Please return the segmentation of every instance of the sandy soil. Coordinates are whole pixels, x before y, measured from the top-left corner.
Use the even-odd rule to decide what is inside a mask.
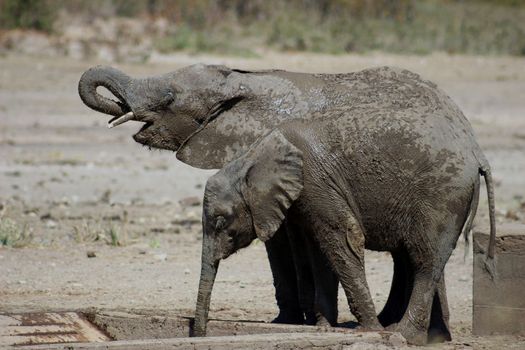
[[[213,172],[194,169],[177,161],[173,153],[148,150],[133,142],[130,136],[139,126],[129,123],[109,131],[105,126],[108,118],[90,110],[82,104],[77,94],[77,83],[82,71],[99,62],[84,62],[58,58],[51,59],[19,56],[0,57],[0,209],[4,230],[7,222],[32,237],[13,243],[20,248],[0,245],[0,312],[38,310],[74,310],[87,307],[184,314],[191,315],[195,302],[200,266],[200,199],[206,179]],[[305,54],[279,54],[265,51],[260,58],[249,59],[183,55],[154,56],[149,64],[116,66],[136,76],[158,74],[197,62],[225,64],[239,68],[277,68],[313,72],[346,72],[377,65],[396,65],[415,71],[436,82],[458,103],[470,120],[492,166],[497,183],[498,221],[525,221],[525,59],[435,55],[422,57],[372,54],[336,56]],[[222,263],[213,296],[211,317],[227,319],[271,320],[276,312],[271,277],[263,243],[257,242]],[[439,348],[491,348],[498,346],[525,348],[525,339],[513,337],[474,337],[470,335],[472,305],[472,251],[464,258],[464,244],[460,242],[446,268],[446,274],[454,341]],[[392,266],[390,257],[385,253],[367,252],[367,277],[379,310],[388,294]],[[486,228],[486,197],[482,192],[477,224]],[[340,296],[340,321],[352,319],[341,291]],[[88,259],[88,252],[97,256]]]

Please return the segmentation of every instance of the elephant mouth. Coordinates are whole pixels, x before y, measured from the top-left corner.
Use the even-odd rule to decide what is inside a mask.
[[[145,122],[143,126],[132,136],[135,141],[144,145],[148,145],[152,146],[151,143],[152,142],[151,135],[149,135],[145,132],[153,125],[153,122]]]
[[[153,125],[153,122],[146,122],[140,129],[136,134],[138,134],[144,131],[149,128],[149,127]]]

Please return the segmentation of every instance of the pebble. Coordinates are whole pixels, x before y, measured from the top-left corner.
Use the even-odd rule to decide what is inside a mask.
[[[96,252],[94,251],[88,251],[87,253],[87,257],[89,258],[93,258],[96,257]]]
[[[188,273],[189,275],[191,271],[187,268],[185,269],[184,270],[184,274],[188,275]]]
[[[45,222],[47,223],[45,224],[47,228],[55,228],[57,226],[57,222],[53,220],[49,220]]]
[[[158,254],[154,255],[154,257],[156,260],[163,261],[167,260],[167,254],[165,253],[160,253],[162,254]]]
[[[178,201],[183,206],[199,206],[201,203],[200,198],[196,196],[192,196],[184,198]]]

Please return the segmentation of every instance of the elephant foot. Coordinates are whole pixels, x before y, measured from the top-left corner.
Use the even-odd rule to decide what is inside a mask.
[[[394,332],[399,332],[406,339],[409,344],[414,345],[420,345],[418,346],[426,345],[428,341],[427,331],[425,330],[418,329],[411,324],[406,324],[401,321],[400,323],[396,323],[392,324],[385,328],[386,330]]]
[[[271,323],[290,324],[296,324],[300,325],[304,324],[305,320],[303,316],[303,314],[301,310],[288,311],[281,310],[279,314],[275,319],[271,321]]]
[[[324,316],[320,315],[317,318],[315,325],[318,327],[331,327],[332,325],[330,323]]]
[[[315,312],[311,311],[312,312],[305,312],[305,319],[304,324],[313,326],[317,325],[318,320],[316,315]]]
[[[451,334],[448,329],[429,328],[428,333],[428,343],[432,344],[437,343],[441,343],[452,340]]]

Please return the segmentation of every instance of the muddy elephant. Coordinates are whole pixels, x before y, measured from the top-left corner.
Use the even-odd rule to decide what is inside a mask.
[[[85,72],[79,82],[79,94],[86,105],[98,111],[115,116],[109,123],[110,128],[133,120],[144,124],[134,136],[135,141],[151,147],[175,151],[178,159],[197,168],[220,168],[240,155],[259,138],[281,124],[293,120],[314,120],[336,114],[346,118],[369,109],[382,110],[386,113],[403,110],[423,116],[434,114],[433,110],[446,111],[451,115],[460,115],[467,137],[471,137],[471,128],[455,105],[433,84],[408,71],[385,67],[344,74],[309,74],[280,71],[248,71],[198,64],[157,77],[135,79],[114,68],[97,66]],[[277,321],[299,323],[303,318],[303,311],[309,312],[314,298],[312,273],[301,268],[308,264],[290,248],[289,240],[300,235],[284,225],[266,244],[276,288],[276,296],[280,311]],[[393,252],[395,265],[391,296],[380,315],[383,326],[399,321],[404,313],[412,287],[414,268],[403,252]],[[434,308],[431,327],[441,331],[445,340],[450,337],[448,330],[448,308],[445,298],[440,298],[441,303]],[[106,87],[119,101],[113,101],[97,93],[96,88]],[[336,307],[336,300],[325,300],[332,308]],[[445,287],[441,282],[440,294],[444,295]],[[329,290],[325,294],[333,297],[334,293]],[[297,256],[293,264],[290,256]],[[292,282],[297,276],[297,283]]]
[[[195,317],[195,334],[202,336],[206,334],[206,324],[212,289],[219,262],[257,238],[263,241],[269,240],[286,219],[301,228],[303,234],[311,238],[326,257],[345,291],[350,309],[362,326],[372,329],[382,329],[366,281],[364,265],[364,248],[406,255],[414,269],[413,287],[409,295],[408,305],[401,319],[388,328],[400,332],[411,344],[426,344],[433,306],[440,303],[439,287],[445,265],[464,229],[468,230],[476,211],[479,196],[480,174],[484,176],[487,185],[491,225],[489,250],[493,252],[495,235],[493,189],[489,166],[472,135],[466,130],[462,116],[443,110],[425,114],[369,108],[344,119],[333,113],[314,120],[299,120],[285,123],[269,133],[237,159],[229,163],[207,182],[203,204],[203,233],[202,266]],[[314,275],[324,272],[313,261]]]

